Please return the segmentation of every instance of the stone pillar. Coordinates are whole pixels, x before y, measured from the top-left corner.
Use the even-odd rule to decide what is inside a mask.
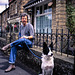
[[[56,28],[56,0],[51,0],[53,1],[52,10],[52,27],[53,31],[51,32],[55,32]]]
[[[56,0],[56,28],[58,29],[62,29],[66,30],[67,26],[66,28],[66,0]]]

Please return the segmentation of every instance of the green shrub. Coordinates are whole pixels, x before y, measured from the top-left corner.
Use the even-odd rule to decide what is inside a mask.
[[[73,34],[75,34],[75,7],[71,5],[73,4],[69,3],[67,5],[67,11],[66,9],[67,13],[67,23],[66,24],[69,29],[70,29],[70,33]]]

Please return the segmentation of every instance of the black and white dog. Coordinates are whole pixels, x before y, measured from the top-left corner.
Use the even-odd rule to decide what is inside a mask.
[[[43,73],[39,75],[53,75],[54,62],[53,54],[52,51],[53,47],[53,43],[52,42],[49,46],[49,48],[45,42],[43,43],[43,47],[42,60],[41,58],[42,62],[41,66],[42,72]]]

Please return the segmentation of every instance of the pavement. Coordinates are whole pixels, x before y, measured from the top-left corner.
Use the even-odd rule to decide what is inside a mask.
[[[4,71],[8,66],[9,65],[8,60],[8,56],[6,56],[1,50],[0,53],[0,75],[38,75],[35,71],[30,68],[29,68],[21,63],[16,62],[16,69],[6,73]]]

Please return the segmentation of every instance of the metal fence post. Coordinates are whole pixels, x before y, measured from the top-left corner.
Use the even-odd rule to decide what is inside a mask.
[[[47,45],[48,43],[48,27],[47,29]]]
[[[52,28],[51,30],[51,44],[52,42]]]
[[[69,34],[69,30],[68,28],[68,32],[67,41],[67,51],[66,49],[67,53],[67,57],[68,57],[68,53],[69,47],[69,37],[70,39]]]
[[[37,31],[37,47],[38,45],[38,29]]]
[[[10,44],[11,42],[11,24],[9,24],[10,28]]]
[[[35,28],[34,30],[34,37],[33,44],[35,48]]]
[[[61,54],[62,56],[63,44],[63,29],[61,29]]]
[[[56,49],[55,49],[57,53],[57,38],[58,34],[57,36],[58,29],[56,29]]]
[[[44,41],[44,28],[43,30],[43,43]]]
[[[40,43],[40,48],[41,46],[41,28],[40,31],[40,39],[39,37],[40,41],[39,40]]]

